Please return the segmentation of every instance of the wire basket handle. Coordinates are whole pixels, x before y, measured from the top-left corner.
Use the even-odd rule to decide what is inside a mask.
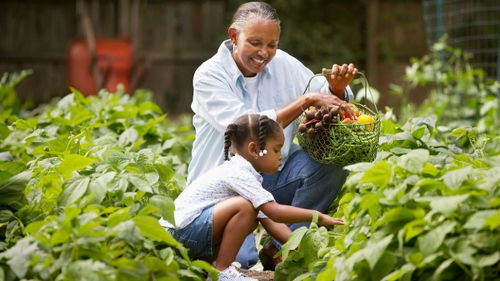
[[[376,114],[378,115],[379,114],[377,106],[373,95],[370,89],[368,81],[364,73],[362,72],[357,72],[362,79],[362,82],[364,87],[365,95],[365,99],[369,100],[368,99],[367,93],[369,93],[372,99],[372,104],[374,105]],[[326,69],[326,73],[325,74],[321,73],[314,74],[308,81],[307,85],[305,89],[302,94],[303,95],[309,90],[311,81],[316,77],[321,76],[329,75],[332,73],[332,69]]]

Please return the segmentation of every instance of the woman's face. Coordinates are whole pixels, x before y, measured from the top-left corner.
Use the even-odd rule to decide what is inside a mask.
[[[250,19],[238,34],[234,28],[229,28],[229,35],[235,47],[236,45],[236,52],[233,52],[233,57],[238,67],[245,77],[250,77],[254,76],[259,72],[263,70],[265,66],[274,56],[278,47],[280,28],[278,24],[270,20],[256,17]]]

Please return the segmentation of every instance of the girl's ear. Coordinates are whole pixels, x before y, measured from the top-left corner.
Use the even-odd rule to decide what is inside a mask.
[[[259,148],[258,143],[254,141],[250,141],[247,146],[248,152],[251,156],[257,159],[258,158]]]

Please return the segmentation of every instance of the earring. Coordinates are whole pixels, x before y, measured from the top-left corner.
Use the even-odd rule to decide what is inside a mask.
[[[236,46],[233,42],[233,53],[237,53],[237,44]]]

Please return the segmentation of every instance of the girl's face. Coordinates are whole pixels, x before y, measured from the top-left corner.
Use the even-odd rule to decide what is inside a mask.
[[[245,77],[250,77],[254,76],[259,72],[263,70],[265,66],[274,56],[278,47],[278,43],[280,34],[280,28],[278,24],[270,20],[257,17],[250,18],[245,26],[239,33],[233,28],[229,28],[229,34],[233,43],[236,48],[236,52],[233,51],[233,57],[238,67]]]
[[[278,133],[275,133],[266,139],[266,146],[267,154],[263,156],[258,157],[254,162],[254,167],[256,170],[265,174],[273,174],[278,171],[279,167],[280,167],[282,158],[281,149],[284,143],[284,135],[282,131]]]

